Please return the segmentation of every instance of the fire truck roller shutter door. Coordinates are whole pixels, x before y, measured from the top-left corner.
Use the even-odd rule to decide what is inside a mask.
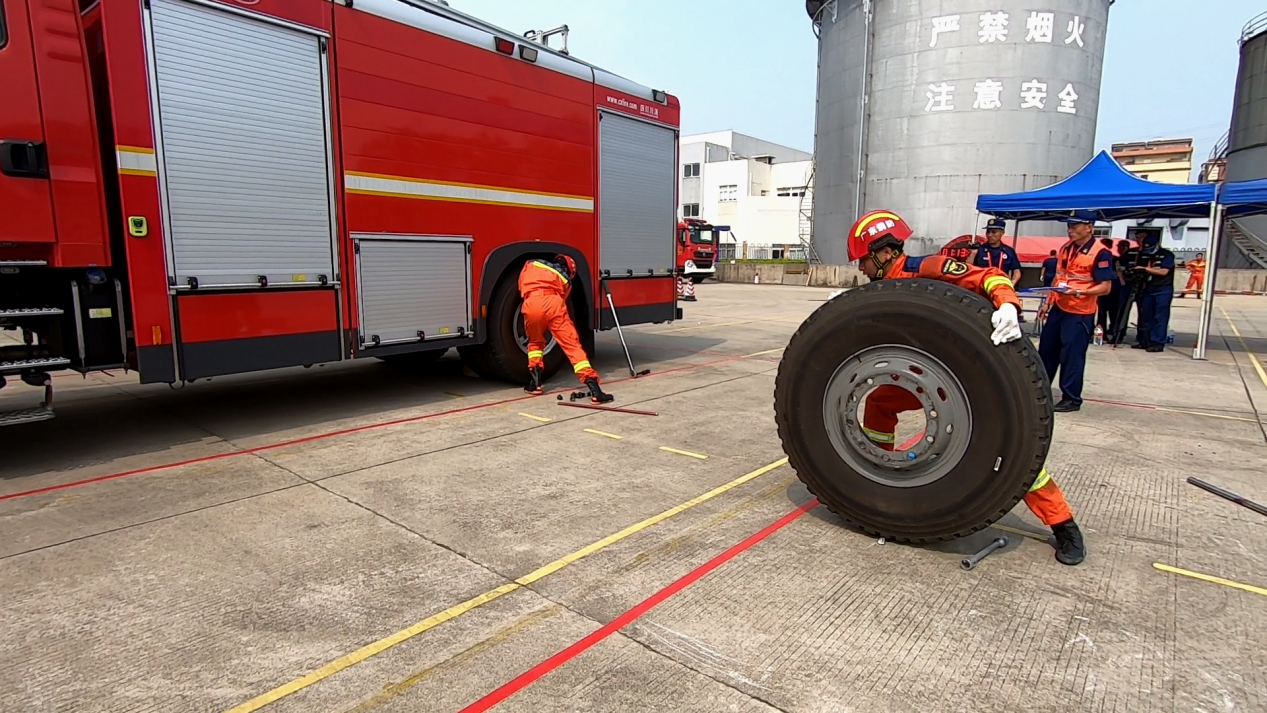
[[[422,341],[420,331],[427,342],[462,337],[472,328],[469,239],[412,235],[353,234],[357,247],[357,277],[362,345],[372,353],[373,347]]]
[[[326,59],[318,35],[179,0],[153,0],[150,10],[158,105],[160,176],[163,182],[169,245],[178,289],[196,277],[199,288],[252,285],[263,275],[272,286],[300,283],[314,285],[335,279],[330,207],[332,190],[325,83]]]
[[[656,276],[673,275],[676,263],[675,242],[676,211],[675,198],[677,174],[675,163],[677,132],[672,129],[606,112],[600,112],[599,201],[600,223],[600,271],[610,271],[610,277],[647,276],[649,269]]]

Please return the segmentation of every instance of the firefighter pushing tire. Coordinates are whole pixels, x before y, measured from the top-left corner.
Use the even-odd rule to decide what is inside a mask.
[[[983,529],[1004,516],[1023,498],[1044,466],[1053,433],[1052,391],[1039,356],[1028,338],[995,346],[991,341],[991,302],[958,286],[926,279],[878,280],[828,301],[802,324],[786,347],[775,383],[775,416],[780,440],[798,476],[818,499],[850,525],[866,533],[896,541],[917,543],[953,539]],[[863,411],[878,386],[896,386],[912,394],[922,408],[922,430],[909,440],[900,433],[888,451],[863,432]]]

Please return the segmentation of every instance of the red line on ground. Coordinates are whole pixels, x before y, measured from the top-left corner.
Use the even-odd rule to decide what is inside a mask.
[[[504,685],[463,709],[460,713],[481,713],[490,709],[582,653],[719,567],[797,519],[819,504],[815,498],[806,503],[702,565],[622,614],[612,621],[518,676]]]
[[[361,432],[422,421],[519,402],[541,397],[526,395],[512,398],[433,413],[326,432],[255,447],[152,466],[2,495],[0,495],[0,502],[52,492],[175,468],[268,451]],[[713,366],[746,358],[740,355],[697,364],[656,371],[640,378],[646,378]],[[632,381],[632,376],[605,381],[610,384]],[[546,393],[550,395],[566,393],[574,389],[566,388]]]
[[[900,451],[904,451],[909,449],[922,439],[926,434],[926,430],[920,430],[922,431],[915,435],[907,441],[897,446],[896,450]]]

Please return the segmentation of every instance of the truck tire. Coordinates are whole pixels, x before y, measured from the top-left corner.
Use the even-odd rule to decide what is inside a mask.
[[[696,285],[701,284],[707,280],[708,275],[704,274],[694,274],[690,276],[691,281]]]
[[[797,329],[783,354],[775,384],[775,418],[782,445],[801,482],[825,505],[852,527],[892,541],[919,543],[954,539],[985,528],[1008,513],[1026,494],[1045,463],[1053,431],[1052,390],[1037,351],[1027,337],[997,347],[990,341],[992,304],[980,296],[947,283],[921,279],[874,281],[824,303]],[[906,450],[885,451],[874,445],[861,430],[860,406],[874,387],[882,384],[897,385],[916,395],[924,407],[925,429]]]
[[[497,285],[490,300],[488,316],[486,321],[487,333],[483,344],[460,347],[458,352],[466,365],[482,377],[519,384],[527,384],[529,377],[528,373],[526,343],[521,343],[515,332],[523,333],[520,310],[523,301],[518,290],[518,270],[511,270]],[[551,341],[547,346],[545,356],[545,379],[553,376],[567,360],[561,349]]]

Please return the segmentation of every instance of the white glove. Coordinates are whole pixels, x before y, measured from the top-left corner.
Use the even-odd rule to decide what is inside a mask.
[[[992,341],[996,345],[1017,340],[1023,336],[1020,326],[1016,307],[1010,303],[1005,303],[992,314],[992,323],[995,329],[992,335]]]
[[[828,298],[828,302],[829,301],[844,293],[844,290],[838,290],[829,294]]]

